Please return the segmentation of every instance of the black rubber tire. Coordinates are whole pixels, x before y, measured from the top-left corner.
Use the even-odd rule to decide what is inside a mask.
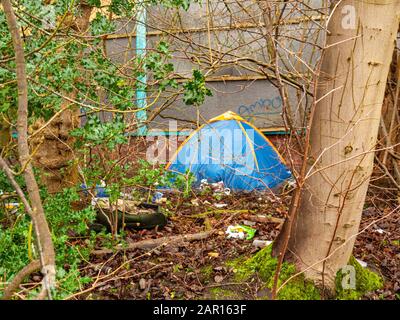
[[[125,214],[124,219],[125,227],[131,229],[151,229],[157,227],[161,228],[165,226],[167,222],[167,218],[165,216],[161,211],[160,206],[148,203],[143,203],[139,205],[139,208],[154,209],[157,211],[152,213],[133,215],[129,215]],[[97,231],[101,231],[102,227],[106,227],[109,232],[111,228],[106,217],[98,211],[96,221],[91,225],[91,229]],[[123,213],[119,211],[118,216],[118,228],[121,229],[123,220]]]

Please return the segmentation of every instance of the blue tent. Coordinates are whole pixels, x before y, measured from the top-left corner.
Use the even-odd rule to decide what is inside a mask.
[[[292,175],[284,163],[284,160],[269,140],[254,126],[233,112],[229,111],[213,119],[193,132],[182,144],[165,168],[179,174],[185,174],[188,170],[195,175],[197,185],[205,178],[210,183],[223,181],[225,186],[234,191],[243,191],[262,190],[275,187]]]

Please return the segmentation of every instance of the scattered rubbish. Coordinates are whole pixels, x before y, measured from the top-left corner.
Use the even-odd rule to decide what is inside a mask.
[[[105,198],[101,197],[99,198],[93,198],[91,202],[92,205],[102,209],[110,209],[114,210],[116,209],[120,211],[125,212],[129,214],[132,214],[133,212],[137,212],[137,209],[138,205],[142,202],[136,201],[123,199],[119,199],[114,203],[110,204],[110,202],[109,198]]]
[[[270,245],[273,242],[268,240],[263,240],[255,239],[252,244],[254,247],[259,248],[263,248]]]
[[[129,193],[125,193],[121,192],[120,194],[120,198],[123,199],[130,200],[134,200],[134,199],[133,195]]]
[[[106,191],[106,185],[104,181],[102,179],[100,183],[101,184],[97,184],[94,192],[96,197],[99,198],[105,198],[109,197],[109,196]],[[85,184],[81,184],[81,189],[83,189],[83,193],[87,196],[91,195],[90,194],[88,191],[92,188],[89,187]]]
[[[163,193],[159,192],[155,192],[152,198],[152,202],[155,203],[161,202],[159,201],[162,199],[163,195]]]
[[[257,230],[249,227],[248,226],[238,225],[234,225],[236,226],[229,225],[226,231],[227,237],[228,239],[233,238],[251,240],[254,236]]]
[[[5,209],[10,210],[17,209],[20,205],[20,203],[13,202],[11,203],[6,203],[5,205]]]
[[[118,228],[122,228],[123,226],[134,229],[150,229],[156,227],[164,227],[167,222],[166,216],[162,213],[159,205],[148,203],[143,203],[136,201],[122,199],[118,199],[115,203],[110,203],[109,198],[93,198],[92,205],[96,208],[97,214],[96,222],[92,225],[92,229],[101,231],[103,225],[110,230],[111,229],[110,222],[114,223],[116,212],[118,215]]]
[[[219,257],[219,253],[217,252],[210,252],[209,251],[208,256],[215,258],[218,258]]]
[[[288,186],[293,188],[296,187],[297,184],[295,179],[291,178],[287,180],[287,184]]]
[[[378,232],[380,234],[386,233],[385,232],[383,229],[379,228],[374,231]]]
[[[223,281],[224,277],[220,275],[216,275],[214,278],[214,281],[217,283],[221,283]]]
[[[356,261],[362,266],[360,267],[366,268],[368,264],[365,262],[356,258]]]
[[[164,194],[161,192],[155,192],[152,199],[152,203],[160,204],[162,203],[166,203],[167,199],[168,198],[163,197]]]
[[[256,222],[247,220],[243,220],[243,224],[247,226],[250,226],[251,227],[256,225]]]
[[[207,179],[202,179],[200,183],[200,190],[204,190],[208,188],[206,187],[209,187],[209,183],[208,183]]]
[[[218,203],[216,203],[213,205],[217,208],[223,208],[229,206],[227,204],[221,203],[222,204]]]
[[[282,191],[285,192],[287,192],[296,188],[297,184],[295,180],[296,179],[291,178],[285,182],[282,187]]]
[[[109,197],[108,193],[106,192],[106,188],[102,187],[96,186],[96,196],[99,198],[104,198]]]
[[[214,194],[219,194],[224,193],[225,195],[229,195],[230,193],[230,189],[224,187],[224,182],[222,181],[218,181],[220,182],[213,183],[211,184],[211,188],[214,192]]]
[[[207,179],[202,179],[200,185],[200,190],[204,190],[208,188],[209,188],[213,191],[214,195],[216,195],[224,193],[226,195],[230,195],[231,191],[229,188],[225,188],[224,186],[224,182],[222,181],[221,181],[214,183],[208,183]]]

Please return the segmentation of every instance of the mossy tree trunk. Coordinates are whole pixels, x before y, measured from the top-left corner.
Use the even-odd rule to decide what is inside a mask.
[[[316,106],[310,134],[310,155],[308,159],[308,168],[296,217],[291,227],[285,226],[281,235],[276,242],[274,250],[275,254],[282,252],[284,237],[290,234],[286,259],[294,260],[307,277],[333,290],[336,272],[348,263],[359,227],[369,181],[373,169],[374,149],[376,143],[386,82],[393,52],[399,24],[400,1],[386,0],[344,0],[331,7],[333,11],[328,24],[327,44],[322,61],[317,90]]]
[[[34,165],[42,170],[42,181],[46,186],[49,192],[53,193],[60,191],[64,188],[76,185],[79,177],[77,165],[73,162],[75,157],[74,150],[74,144],[75,140],[69,133],[74,129],[78,127],[80,123],[80,108],[66,99],[60,109],[66,109],[32,140],[32,149],[37,150],[34,156]],[[81,34],[86,34],[88,30],[91,15],[93,7],[87,4],[85,0],[80,0],[80,14],[75,19],[73,25],[74,29]],[[31,129],[36,130],[40,130],[45,123],[44,121],[40,120],[33,125]],[[76,88],[70,93],[64,94],[71,100],[75,100],[78,93]],[[84,47],[82,47],[82,53],[77,57],[77,61],[81,60],[84,54]]]
[[[9,123],[3,119],[0,119],[0,155],[3,151],[3,148],[5,148],[11,140],[10,127]]]

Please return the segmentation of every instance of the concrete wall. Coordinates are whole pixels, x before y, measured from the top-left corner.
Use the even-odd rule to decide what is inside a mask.
[[[282,112],[282,101],[278,91],[271,81],[265,77],[265,72],[274,73],[267,67],[273,65],[268,44],[265,37],[266,23],[258,1],[248,0],[234,0],[230,1],[211,0],[191,5],[188,11],[155,7],[148,8],[148,47],[153,48],[160,39],[171,42],[172,62],[179,77],[189,78],[193,69],[200,69],[207,74],[207,84],[214,96],[207,98],[204,104],[199,107],[200,123],[229,110],[236,112],[262,129],[274,129],[283,127]],[[283,15],[286,24],[280,26],[279,39],[280,69],[282,73],[300,85],[307,83],[304,79],[310,79],[318,56],[318,50],[314,44],[322,44],[322,34],[319,24],[325,0],[303,0],[304,5],[288,5]],[[168,121],[174,119],[178,120],[178,127],[182,129],[195,127],[197,116],[197,107],[187,106],[181,101],[183,97],[179,96],[151,122],[150,129],[168,129]],[[121,29],[113,39],[108,39],[106,45],[108,54],[117,62],[122,62],[135,56],[135,23],[134,19],[128,23],[124,21],[119,22]],[[288,85],[289,100],[293,116],[300,127],[309,102],[302,90],[293,85]],[[164,93],[153,106],[149,113],[159,109],[168,100]],[[150,97],[148,103],[153,102]]]

